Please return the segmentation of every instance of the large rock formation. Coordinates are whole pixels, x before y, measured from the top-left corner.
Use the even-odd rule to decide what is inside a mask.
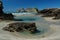
[[[44,16],[53,16],[54,12],[55,12],[56,8],[53,8],[49,9],[44,9],[40,11],[40,15],[41,14]]]
[[[0,20],[13,20],[14,19],[12,14],[5,14],[3,11],[3,5],[1,0],[0,3]]]
[[[56,9],[53,13],[54,13],[54,17],[56,17],[52,19],[60,19],[60,9]]]
[[[3,17],[4,15],[4,20],[14,20],[14,16],[11,14],[4,14]]]
[[[52,19],[60,19],[60,9],[58,8],[51,8],[49,9],[44,9],[38,12],[40,13],[37,13],[43,16],[41,17],[56,17]]]
[[[30,32],[31,33],[35,33],[37,31],[37,27],[36,27],[35,23],[30,23],[18,22],[14,22],[16,23],[11,23],[7,25],[7,26],[3,28],[3,30],[13,32],[15,31],[18,32],[25,30]]]

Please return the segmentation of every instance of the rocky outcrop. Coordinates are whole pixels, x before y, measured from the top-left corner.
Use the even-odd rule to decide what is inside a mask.
[[[4,20],[13,20],[14,18],[15,17],[11,14],[4,14],[3,17],[4,15]]]
[[[53,16],[55,11],[57,8],[52,8],[50,9],[44,9],[40,11],[40,15],[41,14],[44,16]]]
[[[0,20],[13,20],[14,18],[15,17],[11,14],[5,14],[4,12],[4,14],[0,16]]]
[[[37,8],[26,8],[26,11],[29,12],[36,12],[37,14],[38,10]]]
[[[0,1],[0,20],[13,20],[14,18],[12,14],[6,14],[3,12],[3,8],[2,1]]]
[[[56,17],[52,19],[60,19],[60,9],[56,9],[53,13],[54,13],[54,17]]]
[[[7,26],[3,28],[3,30],[12,32],[16,31],[17,32],[24,31],[25,30],[30,32],[31,33],[35,33],[37,31],[37,27],[36,27],[35,23],[30,23],[18,22],[14,22],[16,23],[11,23],[7,25]]]
[[[17,10],[19,11],[17,12],[36,12],[37,14],[38,10],[37,8],[29,8],[23,9],[25,8],[21,8]]]
[[[0,16],[3,15],[3,8],[2,1],[0,1]]]
[[[51,9],[46,9],[39,11],[39,14],[43,16],[41,17],[56,17],[52,19],[60,19],[60,9],[58,8],[49,8]]]
[[[16,11],[19,12],[26,12],[24,8],[20,8]]]

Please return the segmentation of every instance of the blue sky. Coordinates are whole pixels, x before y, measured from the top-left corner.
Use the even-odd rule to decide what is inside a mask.
[[[41,9],[50,8],[60,8],[60,0],[2,0],[4,8],[4,11],[7,12],[14,12],[19,8],[37,8],[41,10]]]

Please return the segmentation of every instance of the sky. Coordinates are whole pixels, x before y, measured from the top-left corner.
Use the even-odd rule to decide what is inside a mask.
[[[2,0],[4,9],[3,8],[4,12],[16,12],[18,10],[16,9],[23,8],[38,8],[39,10],[49,8],[60,8],[60,0]]]

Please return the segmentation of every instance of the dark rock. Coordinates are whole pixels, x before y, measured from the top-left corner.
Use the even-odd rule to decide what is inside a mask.
[[[55,18],[52,19],[60,19],[60,9],[59,9],[53,13],[55,13]]]
[[[44,9],[39,11],[40,14],[43,14],[48,13],[49,14],[55,11],[56,11],[57,8],[51,8],[47,9]]]
[[[0,16],[3,15],[3,5],[1,4],[3,4],[1,0],[0,3]]]
[[[55,18],[54,16],[53,20],[60,19],[60,13],[58,14],[59,13],[55,14]]]
[[[11,14],[2,14],[4,15],[0,16],[0,19],[5,20],[13,20],[14,18],[15,17]]]
[[[14,18],[15,17],[11,14],[5,14],[3,15],[6,21],[7,20],[13,20]]]
[[[5,27],[2,29],[4,30],[12,32],[16,31],[17,32],[25,30],[30,32],[31,33],[35,33],[37,31],[37,27],[36,27],[35,23],[26,23],[22,22],[24,23],[20,22],[15,22],[17,23],[11,23],[9,24]]]
[[[60,19],[60,9],[58,8],[51,8],[47,9],[44,9],[38,12],[40,13],[37,13],[43,16],[41,17],[55,17],[52,19]]]
[[[13,20],[14,18],[12,14],[5,14],[3,11],[3,4],[1,0],[0,2],[0,19],[3,20]]]
[[[40,11],[41,15],[42,13],[44,17],[53,17],[55,13],[54,13],[57,8],[53,8],[49,9],[45,9]]]
[[[0,2],[0,20],[4,18],[3,13],[4,15],[3,10],[3,5],[1,0]]]

